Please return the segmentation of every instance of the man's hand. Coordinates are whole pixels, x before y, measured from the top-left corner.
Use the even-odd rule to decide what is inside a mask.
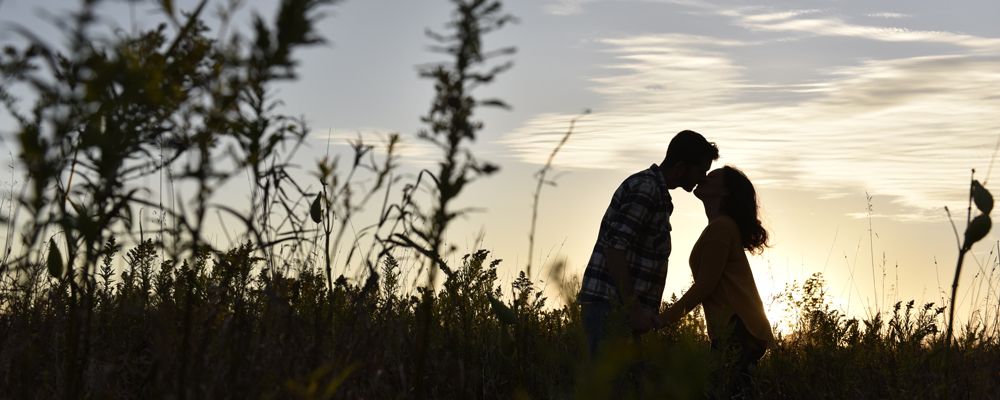
[[[683,316],[680,311],[677,307],[669,307],[664,312],[654,317],[653,329],[661,329],[669,325],[677,324]]]
[[[630,324],[635,334],[636,333],[644,333],[653,329],[655,325],[654,319],[656,318],[656,314],[650,309],[637,304],[634,304],[629,309],[629,314]]]

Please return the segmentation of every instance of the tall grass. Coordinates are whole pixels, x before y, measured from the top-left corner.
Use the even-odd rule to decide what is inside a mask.
[[[623,340],[603,359],[587,360],[578,308],[572,301],[579,279],[563,277],[565,262],[548,267],[557,292],[542,292],[530,273],[521,273],[509,285],[498,280],[499,261],[474,248],[457,262],[446,234],[449,223],[470,210],[454,209],[455,200],[475,181],[497,172],[498,166],[476,159],[470,145],[484,125],[473,118],[479,107],[506,107],[502,101],[477,99],[472,92],[512,66],[509,61],[493,65],[488,60],[513,54],[512,48],[485,51],[482,36],[515,20],[494,0],[457,0],[448,32],[428,34],[450,60],[422,68],[422,75],[435,83],[435,96],[418,137],[442,150],[437,168],[409,176],[398,172],[397,135],[388,136],[383,152],[359,139],[351,144],[350,162],[328,157],[316,163],[317,188],[298,177],[293,156],[308,134],[306,122],[281,114],[273,89],[278,82],[295,77],[297,49],[322,42],[313,29],[320,13],[332,0],[284,0],[271,21],[256,15],[249,36],[208,37],[204,0],[186,13],[173,8],[173,2],[157,2],[166,24],[128,36],[95,37],[99,1],[87,1],[64,24],[68,47],[54,48],[22,28],[29,46],[6,48],[0,59],[0,101],[17,120],[18,166],[26,173],[24,194],[11,196],[2,221],[8,227],[0,278],[0,398],[609,398],[699,398],[708,389],[711,364],[704,327],[697,313],[665,331],[645,336],[639,345]],[[1000,386],[998,337],[981,324],[962,327],[949,357],[941,356],[950,341],[942,332],[944,307],[897,302],[892,313],[857,321],[830,307],[820,275],[787,291],[785,299],[798,317],[793,333],[782,338],[756,371],[758,395],[774,398],[827,398],[996,397]],[[169,207],[138,184],[146,177],[166,175],[192,192]],[[231,247],[217,247],[204,237],[213,212],[240,222]],[[239,176],[248,176],[252,196],[247,208],[221,203],[216,190]],[[354,224],[375,199],[382,199],[375,222]],[[27,107],[14,94],[16,85],[37,95]],[[143,217],[143,207],[161,211],[156,230]],[[226,24],[240,3],[230,1],[220,14]],[[413,273],[428,283],[406,285],[402,278]],[[358,264],[364,272],[350,277],[347,270]],[[539,173],[536,199],[548,171]],[[556,305],[545,296],[556,293],[564,296]]]
[[[328,292],[321,267],[307,268],[294,277],[265,273],[249,242],[214,257],[204,253],[180,263],[159,259],[150,240],[127,251],[128,269],[119,277],[101,278],[93,288],[92,317],[84,328],[90,349],[80,367],[79,395],[98,398],[143,397],[220,398],[268,397],[324,398],[323,392],[350,398],[415,398],[418,380],[425,396],[436,398],[507,398],[524,395],[530,398],[603,398],[619,385],[615,377],[631,375],[642,385],[626,386],[634,398],[664,395],[697,397],[709,387],[710,358],[701,316],[693,315],[668,331],[647,336],[638,347],[625,340],[605,359],[590,362],[586,358],[578,310],[572,305],[552,308],[534,283],[523,275],[505,289],[497,279],[498,260],[490,260],[486,250],[466,255],[438,291],[422,287],[412,295],[399,294],[399,261],[386,256],[376,291],[339,279]],[[944,308],[933,304],[897,303],[890,314],[857,321],[830,307],[820,275],[785,293],[797,317],[793,333],[779,338],[779,347],[766,356],[756,371],[758,394],[766,398],[995,398],[1000,382],[1000,343],[981,326],[968,326],[945,358]],[[70,383],[67,371],[67,324],[80,307],[73,307],[68,283],[49,279],[39,264],[18,278],[5,278],[0,295],[6,308],[0,319],[0,369],[6,396],[17,398],[59,397]],[[421,321],[430,321],[434,335],[418,336]],[[428,355],[421,368],[417,352],[422,339]],[[118,257],[114,243],[103,262]],[[503,299],[499,308],[490,299]]]

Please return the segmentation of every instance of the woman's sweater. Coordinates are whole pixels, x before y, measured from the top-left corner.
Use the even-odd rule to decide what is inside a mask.
[[[739,316],[750,333],[755,337],[772,345],[775,341],[743,247],[738,226],[730,217],[723,215],[713,219],[704,230],[692,249],[689,261],[695,283],[692,287],[675,305],[686,313],[694,308],[699,304],[703,305],[709,336],[714,340],[721,339],[728,331],[727,326],[732,316]]]

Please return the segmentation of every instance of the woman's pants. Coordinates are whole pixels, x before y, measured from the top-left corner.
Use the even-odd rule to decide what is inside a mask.
[[[727,332],[721,338],[712,340],[712,351],[714,360],[717,364],[713,376],[713,397],[726,399],[737,398],[741,399],[753,397],[753,382],[751,374],[751,370],[763,356],[767,348],[766,342],[755,337],[747,330],[741,318],[735,315],[729,321]]]

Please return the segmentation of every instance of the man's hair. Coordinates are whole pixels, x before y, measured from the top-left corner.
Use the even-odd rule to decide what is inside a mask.
[[[671,167],[681,162],[689,164],[696,164],[708,161],[713,161],[718,159],[719,155],[718,149],[714,142],[709,142],[700,134],[694,131],[688,130],[683,130],[674,136],[670,142],[667,151],[663,164],[666,167]]]

